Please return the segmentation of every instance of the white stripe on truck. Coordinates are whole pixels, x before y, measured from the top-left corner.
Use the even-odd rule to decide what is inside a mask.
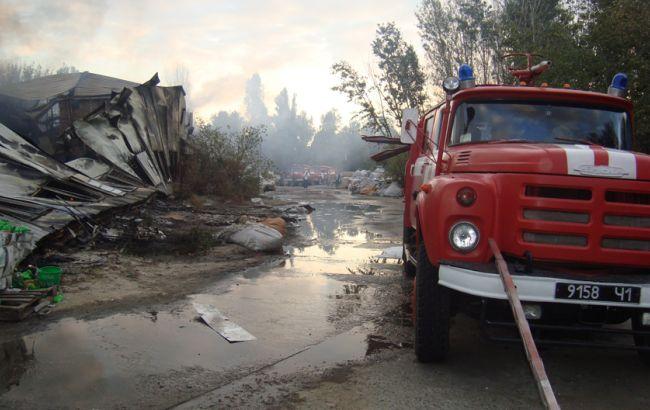
[[[605,149],[608,156],[608,165],[595,165],[595,155],[593,150],[588,145],[557,145],[565,151],[567,159],[567,173],[570,175],[575,175],[599,177],[629,179],[636,179],[637,175],[636,164],[636,158],[634,154],[629,152],[612,149]]]
[[[584,166],[595,166],[595,158],[593,150],[587,145],[579,145],[562,145],[560,146],[565,152],[567,159],[567,172],[571,175],[584,175],[579,170]]]
[[[636,158],[633,153],[612,149],[606,149],[608,153],[609,157],[609,166],[623,169],[625,172],[627,174],[622,177],[625,179],[636,179],[637,170],[636,169]]]

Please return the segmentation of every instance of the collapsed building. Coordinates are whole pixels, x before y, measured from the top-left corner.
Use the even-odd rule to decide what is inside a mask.
[[[180,171],[180,158],[192,129],[192,115],[186,110],[184,89],[180,86],[168,87],[158,86],[158,75],[141,84],[86,72],[49,76],[21,83],[0,87],[0,219],[8,222],[0,233],[0,290],[10,286],[15,267],[47,237],[65,229],[73,236],[83,233],[94,235],[92,217],[110,209],[143,201],[155,193],[170,194]]]

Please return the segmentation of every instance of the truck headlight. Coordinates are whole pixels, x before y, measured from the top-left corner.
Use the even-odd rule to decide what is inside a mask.
[[[449,233],[449,241],[453,249],[462,253],[467,253],[475,249],[479,241],[479,237],[480,237],[478,228],[470,222],[462,221],[452,226]]]

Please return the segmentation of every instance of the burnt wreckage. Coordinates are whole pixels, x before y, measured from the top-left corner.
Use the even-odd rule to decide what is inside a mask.
[[[88,220],[103,211],[143,201],[155,193],[171,194],[173,182],[178,176],[182,151],[186,149],[187,136],[192,132],[192,115],[186,111],[185,94],[181,86],[161,87],[157,75],[147,82],[140,84],[87,72],[49,76],[21,83],[0,87],[0,218],[22,228],[15,231],[5,230],[0,233],[0,290],[9,287],[14,269],[45,237],[68,227],[72,223],[86,231],[94,229]]]

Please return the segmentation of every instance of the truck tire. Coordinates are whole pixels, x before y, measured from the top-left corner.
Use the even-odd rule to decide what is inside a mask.
[[[414,244],[415,230],[411,228],[404,228],[403,235],[403,253],[402,257],[403,263],[403,271],[405,278],[409,279],[413,279],[416,274],[416,266],[407,259],[406,252],[407,247],[414,250]],[[414,255],[414,253],[411,254]]]
[[[450,295],[448,289],[438,284],[438,268],[430,263],[423,241],[419,241],[418,248],[418,261],[415,280],[416,285],[415,290],[416,297],[415,310],[415,351],[418,361],[425,363],[442,361],[447,357],[449,350],[450,316]]]
[[[407,258],[405,249],[405,245],[403,245],[403,253],[402,257],[403,263],[403,273],[406,279],[413,279],[416,275],[416,266],[410,262]]]
[[[634,331],[639,331],[650,332],[650,326],[642,326],[641,315],[640,313],[633,316],[632,321],[632,327]],[[650,336],[646,335],[634,335],[634,340],[635,346],[640,347],[650,347]],[[650,351],[646,350],[636,350],[641,360],[645,365],[650,366]]]

